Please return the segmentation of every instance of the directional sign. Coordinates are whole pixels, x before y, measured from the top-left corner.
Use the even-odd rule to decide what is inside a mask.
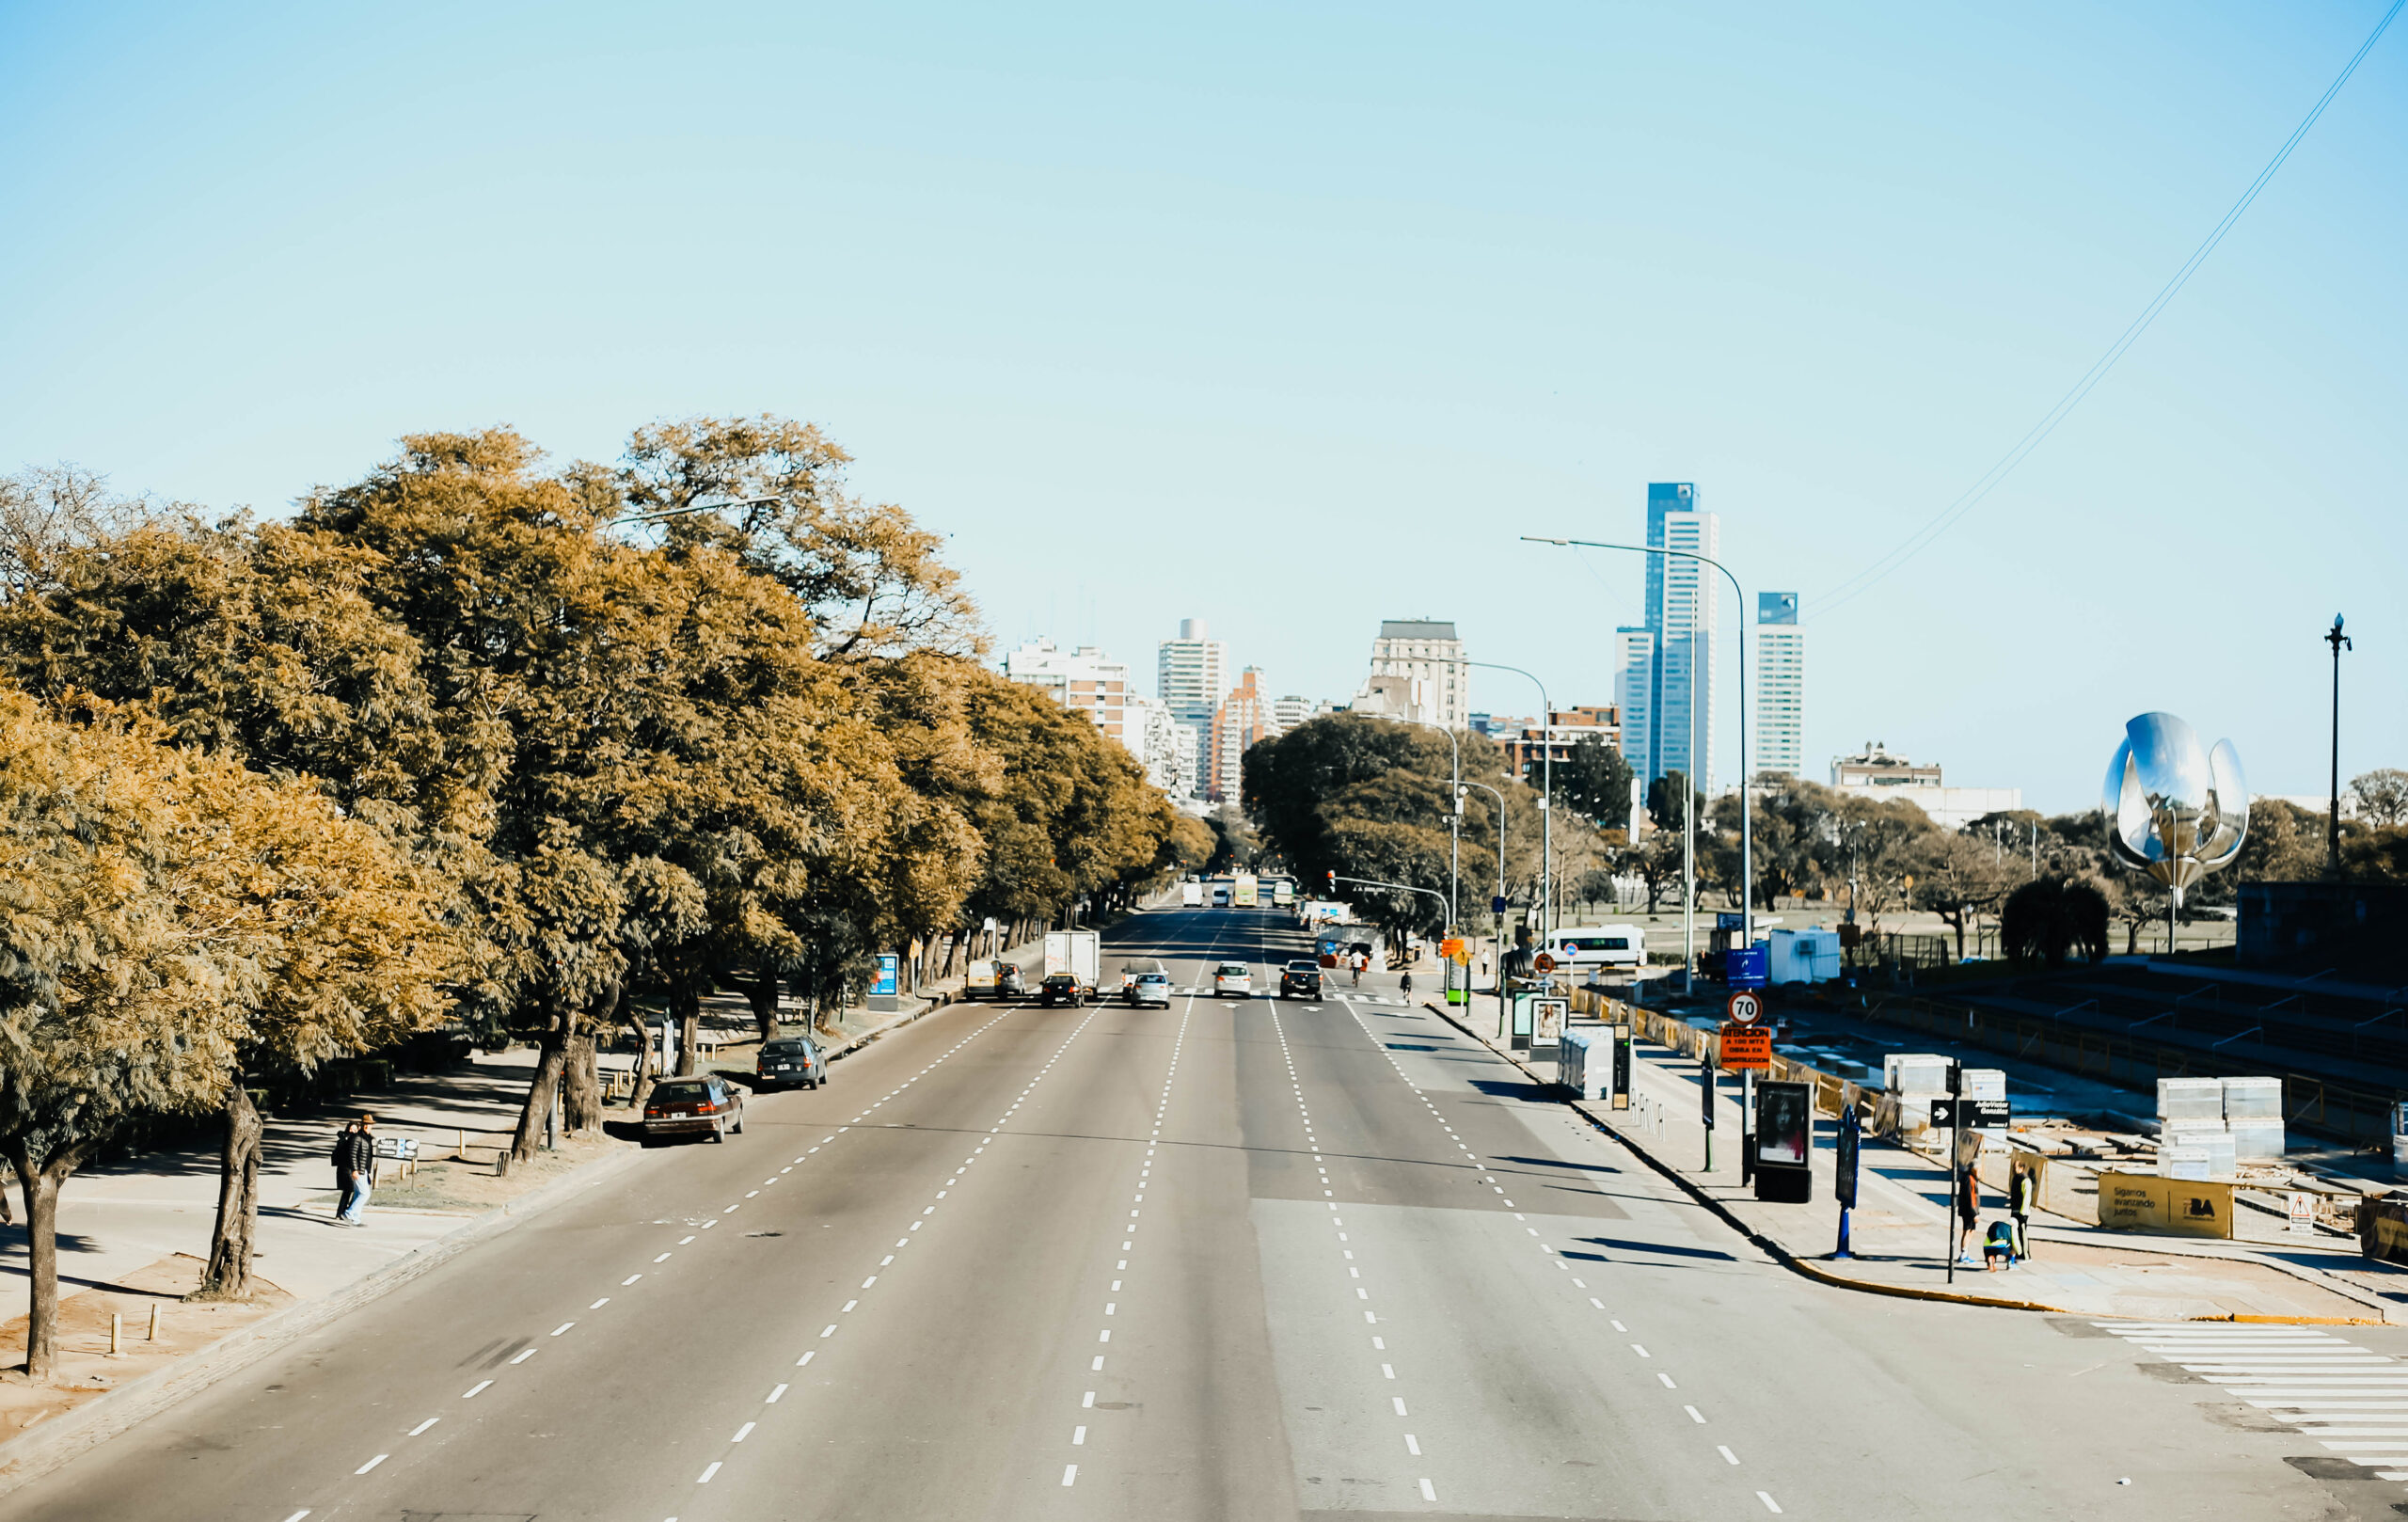
[[[1738,989],[1762,988],[1768,984],[1768,948],[1762,945],[1731,948],[1726,954],[1726,980],[1731,987]]]
[[[1763,1025],[1726,1023],[1720,1030],[1719,1061],[1724,1070],[1769,1070],[1771,1064],[1772,1049],[1770,1029]]]
[[[2006,1127],[2011,1118],[2010,1103],[2004,1100],[1966,1098],[1952,1099],[1937,1098],[1930,1101],[1931,1125],[1936,1128],[1991,1129]]]
[[[1764,1003],[1761,995],[1751,991],[1742,990],[1732,992],[1726,1000],[1726,1019],[1732,1023],[1746,1025],[1754,1023],[1764,1014]]]

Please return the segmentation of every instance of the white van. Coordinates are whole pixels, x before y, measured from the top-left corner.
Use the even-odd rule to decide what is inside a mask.
[[[1598,970],[1634,970],[1645,964],[1644,931],[1636,925],[1622,924],[1558,928],[1546,940],[1545,945],[1560,965],[1576,971]]]
[[[1204,892],[1203,885],[1199,880],[1189,880],[1181,883],[1181,904],[1186,907],[1200,907],[1203,902]]]

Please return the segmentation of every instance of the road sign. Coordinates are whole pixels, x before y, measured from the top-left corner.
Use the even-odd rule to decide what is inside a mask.
[[[1493,896],[1491,900],[1492,913],[1499,915],[1503,914],[1507,908],[1507,899],[1501,896]]]
[[[1540,973],[1552,973],[1558,965],[1553,956],[1545,952],[1539,952],[1535,958],[1533,964],[1535,970]]]
[[[1764,1002],[1761,995],[1751,991],[1742,990],[1732,992],[1726,1000],[1726,1019],[1730,1023],[1741,1025],[1752,1024],[1764,1014]]]
[[[2289,1192],[2288,1197],[2288,1229],[2293,1233],[2313,1234],[2315,1228],[2316,1196],[2307,1192]]]
[[[2011,1109],[2008,1100],[1960,1098],[1956,1099],[1935,1098],[1929,1102],[1931,1110],[1931,1125],[1936,1128],[1987,1129],[2006,1127],[2011,1118]]]
[[[1764,946],[1734,947],[1726,953],[1726,981],[1734,989],[1761,989],[1768,984],[1768,948]]]
[[[1715,929],[1725,931],[1735,931],[1744,930],[1747,927],[1746,917],[1741,912],[1717,912]]]
[[[1467,961],[1466,943],[1462,938],[1450,936],[1442,939],[1440,948],[1441,955],[1444,959],[1460,964]]]
[[[1720,1030],[1719,1063],[1724,1071],[1768,1070],[1771,1065],[1772,1048],[1770,1028],[1758,1024],[1725,1023]]]

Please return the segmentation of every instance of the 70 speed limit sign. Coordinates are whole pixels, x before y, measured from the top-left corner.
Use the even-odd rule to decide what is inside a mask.
[[[1726,1019],[1732,1023],[1744,1025],[1752,1023],[1764,1014],[1765,1007],[1762,996],[1755,991],[1743,990],[1731,992],[1726,1002]]]

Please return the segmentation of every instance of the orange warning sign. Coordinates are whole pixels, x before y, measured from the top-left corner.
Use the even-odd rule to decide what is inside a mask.
[[[1724,1070],[1768,1070],[1771,1065],[1772,1051],[1771,1031],[1765,1025],[1726,1023],[1720,1029],[1719,1064]]]

